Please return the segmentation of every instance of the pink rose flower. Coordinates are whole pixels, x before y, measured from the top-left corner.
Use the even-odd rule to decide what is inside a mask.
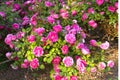
[[[6,55],[7,58],[10,59],[11,59],[12,52],[11,54],[11,52],[7,52]]]
[[[49,1],[45,1],[45,5],[46,7],[50,7],[54,5]]]
[[[68,46],[67,45],[63,45],[61,49],[63,54],[67,54],[68,52]]]
[[[106,50],[108,49],[110,45],[109,42],[105,41],[107,42],[101,44],[100,47],[101,49]]]
[[[68,67],[72,66],[74,62],[72,57],[68,56],[63,58],[63,62],[66,67]]]
[[[83,59],[78,58],[76,62],[77,69],[78,69],[80,73],[84,73],[86,69],[86,64],[87,66],[86,61],[82,60]]]
[[[44,52],[42,47],[38,46],[36,46],[33,51],[33,54],[37,57],[38,57],[42,56]]]
[[[54,65],[58,65],[60,63],[61,59],[59,56],[55,56],[57,57],[53,58],[52,63]]]
[[[12,34],[8,34],[5,39],[5,43],[8,45],[12,44],[12,40],[16,40],[16,36]]]
[[[62,78],[63,77],[59,75],[55,75],[54,80],[61,80]]]
[[[70,80],[78,80],[77,77],[78,76],[70,76]]]
[[[97,26],[97,23],[93,20],[91,20],[88,22],[89,26],[90,26],[94,28],[98,27]]]
[[[42,36],[42,35],[45,31],[45,29],[43,28],[37,28],[37,30],[36,28],[34,32],[36,33],[40,36]]]
[[[30,62],[30,66],[33,70],[34,69],[38,68],[39,64],[39,62],[37,58],[36,58],[32,59],[32,61]]]
[[[111,60],[107,62],[107,66],[111,68],[113,68],[115,64],[114,65],[114,61]]]
[[[69,34],[74,34],[74,36],[77,32],[76,29],[71,29],[69,32]]]
[[[68,78],[66,77],[62,77],[62,79],[60,80],[68,80]]]
[[[81,48],[82,53],[85,55],[90,54],[90,52],[89,47],[88,49],[85,45],[85,47]]]
[[[37,13],[36,13],[31,17],[30,21],[30,25],[35,26],[37,25]]]
[[[14,4],[13,7],[13,11],[17,11],[20,10],[20,5],[18,4]]]
[[[78,43],[78,46],[77,44],[76,49],[81,49],[85,47],[85,44],[83,43]]]
[[[87,13],[83,13],[82,17],[82,21],[86,20],[88,18]]]
[[[104,70],[106,66],[107,65],[103,62],[101,62],[98,64],[98,68],[101,70]]]
[[[117,9],[118,7],[118,2],[115,2],[114,5]]]
[[[31,35],[27,37],[28,42],[33,43],[35,40],[35,36],[33,35]]]
[[[92,8],[88,8],[88,13],[90,13],[94,14],[94,9]]]
[[[108,11],[113,12],[115,12],[116,8],[113,6],[108,6]]]
[[[56,74],[59,74],[60,72],[59,66],[57,65],[53,65],[54,70]]]
[[[80,34],[83,39],[87,38],[86,37],[86,36],[85,32],[81,30]]]
[[[58,41],[58,35],[55,31],[51,31],[51,33],[50,31],[47,37],[51,42],[55,42]]]
[[[12,25],[13,29],[19,29],[19,24],[15,23]]]
[[[96,73],[97,69],[98,68],[94,67],[90,69],[90,72],[94,73],[95,71]]]
[[[75,35],[73,34],[69,34],[65,35],[65,39],[66,41],[67,42],[71,44],[75,43],[76,39]]]
[[[50,24],[54,24],[55,23],[55,19],[51,16],[49,16],[48,15],[47,20]]]
[[[0,15],[1,17],[5,17],[6,15],[4,12],[0,11]]]
[[[103,4],[104,2],[104,0],[96,0],[96,2],[99,6]]]
[[[68,19],[69,16],[68,11],[63,11],[65,12],[61,12],[60,15],[63,19]]]
[[[93,39],[91,40],[90,41],[90,45],[94,46],[98,46],[97,43],[97,41]]]
[[[56,19],[59,18],[59,15],[54,13],[51,13],[51,17]]]
[[[22,64],[21,63],[21,68],[28,68],[29,66],[29,62],[26,58]]]
[[[76,10],[72,10],[72,16],[76,16],[77,12]]]
[[[77,23],[78,22],[74,20],[74,22],[77,22],[75,23],[73,23],[71,27],[72,28],[76,30],[78,32],[82,29],[80,27]]]
[[[68,25],[66,27],[65,25],[65,30],[68,31],[72,28],[70,27],[72,26]]]
[[[54,27],[53,25],[53,30],[58,33],[59,32],[63,31],[62,30],[62,26],[60,25],[55,25]]]
[[[17,31],[16,37],[17,39],[21,39],[25,34],[24,32],[19,31],[18,33]]]

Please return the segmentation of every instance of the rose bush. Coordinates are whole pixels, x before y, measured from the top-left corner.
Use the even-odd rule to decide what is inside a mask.
[[[104,57],[104,51],[108,49],[110,45],[108,41],[106,41],[102,42],[98,40],[92,39],[89,40],[87,34],[87,30],[92,31],[97,28],[100,27],[99,24],[102,23],[106,17],[110,24],[114,24],[118,20],[117,17],[117,9],[118,9],[117,5],[118,1],[116,0],[91,0],[84,1],[74,0],[75,1],[69,0],[60,0],[56,1],[52,0],[47,1],[43,0],[28,0],[21,4],[21,5],[14,2],[13,3],[13,7],[12,11],[17,12],[21,15],[21,19],[22,21],[18,23],[21,25],[21,29],[20,26],[16,23],[15,22],[12,26],[15,30],[19,29],[20,30],[16,33],[8,34],[5,39],[5,43],[10,46],[13,50],[14,51],[6,53],[6,57],[9,59],[15,60],[15,61],[12,65],[15,69],[19,66],[23,68],[38,69],[44,69],[46,63],[47,64],[52,64],[53,68],[50,73],[51,79],[56,80],[78,80],[80,75],[86,72],[104,71],[108,70],[114,66],[114,62],[112,60],[107,62]]]

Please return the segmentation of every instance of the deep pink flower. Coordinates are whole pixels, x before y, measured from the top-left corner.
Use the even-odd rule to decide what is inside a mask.
[[[43,36],[42,35],[45,31],[45,29],[43,28],[38,28],[36,29],[35,30],[35,34],[36,32],[39,36]]]
[[[86,69],[86,64],[87,66],[86,61],[82,60],[83,59],[78,58],[76,62],[77,69],[78,69],[80,73],[84,73]]]
[[[60,72],[59,66],[55,64],[56,65],[52,65],[54,66],[54,70],[56,74],[59,74]]]
[[[24,32],[19,31],[18,33],[17,31],[16,37],[17,39],[21,39],[25,34]]]
[[[93,20],[91,20],[88,22],[89,26],[90,26],[94,28],[98,27],[97,26],[97,23]]]
[[[19,24],[17,23],[15,23],[12,25],[13,29],[19,29]]]
[[[118,2],[115,2],[114,5],[117,9],[118,7]]]
[[[7,52],[6,55],[7,58],[10,59],[11,59],[12,52],[11,54],[11,52]]]
[[[68,46],[67,45],[63,45],[61,49],[63,54],[67,54],[68,52]]]
[[[90,72],[94,72],[93,73],[97,71],[97,69],[98,68],[94,67],[90,69]]]
[[[109,42],[105,41],[107,42],[101,44],[100,47],[100,48],[104,50],[108,49],[110,45]]]
[[[94,14],[94,9],[92,8],[88,8],[88,13],[90,13]]]
[[[36,46],[33,51],[33,54],[37,57],[38,57],[42,56],[44,52],[42,47],[38,46]]]
[[[34,69],[38,68],[39,64],[39,60],[36,58],[32,59],[32,61],[30,62],[30,66],[33,70]]]
[[[80,49],[85,47],[85,44],[83,43],[78,43],[78,46],[77,44],[76,49]]]
[[[5,28],[5,26],[0,25],[0,30]]]
[[[41,40],[42,42],[46,42],[47,38],[45,37],[41,37]]]
[[[76,29],[71,29],[69,32],[69,34],[74,34],[74,36],[77,32]]]
[[[68,11],[66,11],[61,13],[60,12],[60,16],[64,19],[68,19],[69,16]]]
[[[30,21],[28,17],[26,15],[24,18],[23,16],[23,20],[22,25],[26,25],[29,24],[29,20]]]
[[[48,15],[47,20],[50,24],[54,24],[55,23],[55,19],[51,16],[49,16]]]
[[[86,36],[85,32],[81,30],[80,34],[83,39],[87,38],[86,37]]]
[[[54,65],[58,65],[60,63],[61,59],[59,56],[55,56],[57,57],[53,58],[52,63]]]
[[[69,67],[73,65],[74,63],[73,58],[69,56],[63,58],[63,62],[66,67]]]
[[[114,61],[111,60],[107,62],[107,66],[111,68],[113,68],[115,64],[114,65]]]
[[[73,23],[71,27],[72,28],[76,30],[78,32],[82,29],[80,27],[77,23]]]
[[[13,1],[7,1],[4,3],[8,6],[10,6]]]
[[[77,76],[70,76],[70,80],[78,80]]]
[[[20,10],[20,5],[18,4],[14,4],[13,7],[13,11],[17,11]]]
[[[30,42],[31,43],[35,41],[35,36],[33,35],[31,35],[27,37],[28,42]]]
[[[104,2],[104,0],[96,0],[96,2],[99,6],[103,4]]]
[[[97,43],[97,41],[93,39],[91,40],[90,41],[90,45],[94,46],[98,46]]]
[[[68,31],[72,28],[70,27],[72,26],[68,25],[66,27],[65,25],[65,30]]]
[[[72,16],[76,16],[77,12],[76,10],[72,10]]]
[[[11,65],[12,69],[17,70],[18,68],[18,66],[11,64],[10,67]]]
[[[58,33],[59,32],[63,31],[62,30],[62,26],[60,25],[55,25],[54,27],[53,25],[53,30]]]
[[[28,68],[29,66],[29,62],[26,58],[22,64],[21,63],[21,68]]]
[[[16,36],[12,34],[8,34],[5,39],[5,43],[9,45],[11,44],[12,46],[12,40],[16,40]]]
[[[5,17],[6,15],[4,12],[0,11],[0,15],[1,17]]]
[[[51,31],[50,33],[49,31],[48,38],[51,42],[55,42],[58,41],[58,35],[55,31]]]
[[[69,34],[65,35],[65,39],[66,41],[67,42],[71,44],[75,43],[76,39],[75,35],[73,34]]]
[[[113,6],[108,6],[108,11],[113,12],[115,12],[116,8]]]
[[[61,80],[62,78],[63,77],[59,75],[55,75],[54,80]]]
[[[36,13],[31,17],[30,21],[30,25],[35,26],[37,25],[37,13]]]
[[[86,20],[88,18],[87,13],[83,13],[82,17],[82,21]]]
[[[45,5],[46,7],[50,7],[54,5],[49,1],[45,1]]]
[[[101,62],[98,64],[98,68],[101,70],[104,70],[106,66],[107,65],[103,62]]]

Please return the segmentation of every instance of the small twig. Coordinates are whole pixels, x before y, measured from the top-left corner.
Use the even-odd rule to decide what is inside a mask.
[[[5,60],[7,61],[0,62],[0,65],[11,61],[13,60]]]

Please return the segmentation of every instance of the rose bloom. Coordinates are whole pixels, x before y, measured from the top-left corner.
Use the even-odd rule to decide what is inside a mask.
[[[96,2],[99,6],[103,4],[104,2],[104,0],[96,0]]]
[[[32,61],[30,62],[30,66],[33,70],[34,69],[38,68],[39,64],[39,62],[37,58],[36,58],[32,59]]]
[[[10,59],[11,59],[12,52],[11,54],[11,52],[7,52],[6,55],[7,58]]]
[[[69,16],[68,11],[64,11],[66,12],[60,13],[60,16],[64,19],[68,19]]]
[[[42,36],[42,35],[45,31],[45,29],[43,28],[37,28],[37,30],[36,28],[34,32],[36,33],[40,36]]]
[[[5,13],[0,11],[0,15],[1,17],[5,17],[6,16]]]
[[[61,80],[62,78],[63,77],[59,75],[55,75],[54,80]]]
[[[19,29],[19,24],[15,23],[12,25],[13,29]]]
[[[90,72],[94,72],[93,73],[97,71],[97,69],[98,68],[94,67],[90,69]]]
[[[72,28],[70,27],[72,26],[68,25],[66,27],[65,25],[65,30],[68,31]]]
[[[74,16],[78,13],[77,12],[76,10],[72,10],[72,16]]]
[[[42,56],[44,52],[42,47],[38,46],[36,46],[33,51],[34,55],[37,57],[38,57]]]
[[[58,35],[55,31],[51,31],[51,33],[50,31],[47,37],[51,42],[55,42],[58,41]]]
[[[76,62],[77,69],[78,69],[80,73],[84,73],[86,69],[86,64],[87,66],[86,62],[87,61],[85,61],[80,58],[78,58]]]
[[[70,80],[78,80],[77,77],[78,76],[70,76]]]
[[[93,20],[91,20],[88,22],[89,26],[90,26],[94,28],[98,27],[97,26],[97,23]]]
[[[94,14],[94,9],[92,8],[88,8],[88,13],[90,13]]]
[[[78,49],[84,48],[85,46],[85,44],[83,43],[77,43],[79,44],[75,47]]]
[[[79,25],[78,25],[76,20],[73,20],[73,23],[71,27],[77,31],[78,33],[81,29]]]
[[[118,2],[115,2],[114,5],[117,9],[118,7]]]
[[[22,64],[21,63],[21,68],[28,68],[29,66],[29,62],[26,58]]]
[[[20,5],[18,4],[14,4],[13,7],[13,11],[17,11],[20,10]]]
[[[17,39],[21,39],[25,34],[24,32],[19,31],[18,33],[17,31],[16,37]]]
[[[98,68],[101,70],[104,70],[106,66],[107,65],[103,62],[101,62],[98,64]]]
[[[109,42],[105,41],[107,42],[101,44],[100,47],[101,49],[106,50],[108,49],[110,45]]]
[[[72,66],[74,62],[72,57],[68,56],[63,58],[63,62],[66,67],[68,67]]]
[[[53,25],[53,30],[58,33],[59,32],[63,31],[62,30],[62,26],[60,25],[55,25],[54,27]]]
[[[107,62],[107,66],[111,68],[113,68],[115,64],[114,65],[114,61],[111,60]]]
[[[37,25],[37,13],[36,13],[31,17],[30,21],[30,25],[35,26]]]
[[[12,44],[12,40],[16,40],[16,36],[12,34],[8,34],[6,38],[5,37],[5,42],[7,45]]]
[[[89,48],[86,47],[88,46],[83,46],[85,47],[81,48],[82,53],[85,55],[90,54],[90,52]]]
[[[63,54],[67,54],[68,52],[68,46],[67,45],[63,45],[61,49]]]
[[[90,45],[95,46],[97,46],[97,41],[93,39],[91,40],[90,41]]]
[[[75,35],[73,34],[69,34],[65,35],[65,39],[66,41],[67,42],[71,44],[75,43],[76,39]]]
[[[86,20],[88,18],[87,13],[83,13],[82,17],[82,21]]]
[[[55,56],[57,57],[53,58],[52,63],[54,65],[58,65],[60,63],[61,59],[59,56]]]
[[[46,7],[50,7],[54,5],[49,1],[45,1],[45,5]]]
[[[115,12],[116,8],[113,6],[108,6],[108,11],[113,12]]]
[[[31,35],[27,37],[28,42],[30,42],[31,43],[35,41],[35,36],[33,35]]]
[[[56,74],[59,74],[60,72],[59,66],[57,65],[53,65],[54,70]]]
[[[55,19],[51,16],[49,16],[48,15],[47,20],[50,24],[54,24],[55,23]]]

